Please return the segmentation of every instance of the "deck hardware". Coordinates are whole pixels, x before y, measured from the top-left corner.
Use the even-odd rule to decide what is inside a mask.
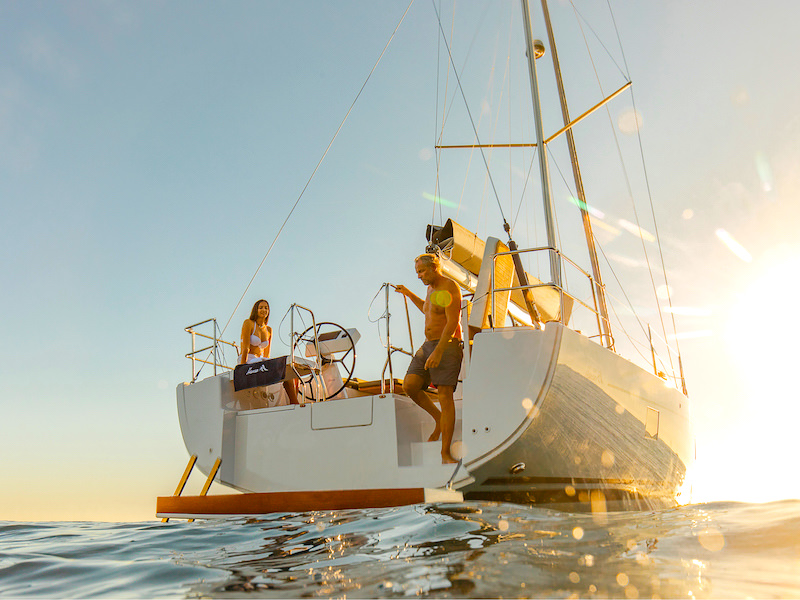
[[[520,462],[511,466],[509,470],[512,475],[515,475],[520,473],[524,471],[526,467],[525,463],[524,462]]]
[[[463,463],[463,458],[461,458],[456,465],[456,466],[453,473],[445,486],[447,490],[451,490],[452,492],[452,484],[458,471],[462,465]]]

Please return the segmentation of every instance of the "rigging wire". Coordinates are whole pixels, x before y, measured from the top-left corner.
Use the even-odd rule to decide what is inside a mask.
[[[487,84],[487,92],[490,96],[490,100],[489,105],[494,104],[493,94],[495,69],[497,62],[497,55],[496,51],[492,62],[491,75]],[[498,106],[502,105],[503,97],[505,90],[505,83],[508,78],[510,58],[510,46],[509,49],[502,84],[500,87],[501,93],[497,103]],[[493,123],[491,118],[489,118],[492,131],[490,138],[493,140],[497,139],[497,131],[499,127],[500,119],[499,109]],[[488,154],[488,162],[491,163],[494,148],[490,148]],[[486,181],[492,179],[489,177],[484,179],[484,188],[483,193],[484,201],[486,194]],[[484,112],[482,109],[478,122],[478,128],[480,128],[483,118]],[[462,190],[462,202],[466,187],[467,180],[465,176],[464,186]],[[513,212],[513,197],[509,196],[511,200],[511,209]],[[511,163],[508,167],[511,168]],[[510,177],[509,182],[512,182]]]
[[[389,283],[384,283],[378,290],[369,305],[367,316],[368,321],[377,324],[378,338],[383,348],[392,351],[393,349],[389,347],[389,339],[384,343],[381,330],[381,322],[385,319],[389,320],[390,314],[388,304],[384,308],[384,312],[378,317],[373,320],[371,313],[374,303],[378,297],[384,290],[386,286],[394,286]],[[413,355],[413,338],[410,320],[410,316],[407,297],[403,294],[406,318],[408,326],[409,343],[411,348],[409,355]]]
[[[290,313],[293,307],[290,307],[284,314],[279,323],[277,328],[278,334],[278,338],[286,345],[286,341],[283,336],[282,331],[283,325],[287,317]],[[302,315],[298,315],[300,319],[302,319]],[[287,344],[288,347],[292,344]]]
[[[384,289],[387,284],[383,284],[378,290],[368,306],[367,318],[369,322],[377,324],[379,342],[381,343],[382,347],[387,348],[387,344],[384,343],[382,338],[380,325],[381,321],[389,316],[388,307],[384,307],[384,312],[374,320],[371,316],[371,312],[375,301]]]
[[[447,97],[447,88],[449,88],[449,79],[451,62],[449,60],[446,81],[441,129],[437,128],[439,135],[435,145],[437,147],[441,145],[444,135],[444,129],[451,113],[458,90],[454,91],[452,96],[448,102]],[[434,199],[434,218],[435,216],[435,205],[440,204],[440,219],[442,219],[439,187],[440,155],[442,150],[440,147],[437,154],[436,173],[436,178],[437,192]],[[467,50],[464,62],[461,68],[462,75],[468,63],[480,31],[479,27],[473,35]],[[458,208],[456,212],[456,219],[460,213],[466,189],[466,175],[462,188]],[[441,71],[439,59],[442,39],[444,39],[444,35],[442,31],[442,35],[438,36],[437,73]],[[450,38],[452,43],[454,34],[455,24],[455,2],[453,5],[453,13],[451,21],[451,29]],[[484,22],[490,8],[487,4],[480,19],[480,23]],[[474,149],[472,149],[466,171],[468,173],[471,165]],[[437,110],[435,111],[438,119],[438,77],[437,80]],[[453,71],[458,78],[457,71],[452,63]],[[431,0],[434,4],[436,0]]]
[[[627,332],[619,315],[616,311],[614,303],[610,303],[610,307],[616,320],[615,327],[619,329],[631,344],[631,348],[637,353],[642,360],[644,365],[657,369],[659,363],[664,370],[672,369],[672,373],[670,376],[676,385],[682,380],[680,374],[676,374],[674,367],[668,367],[659,353],[651,346],[647,346]],[[653,363],[653,359],[651,354],[645,354],[643,350],[646,346],[650,351],[655,353],[655,358],[658,364]],[[621,304],[620,300],[612,294],[607,294],[608,297]],[[667,353],[676,352],[667,346]],[[645,337],[647,337],[647,332],[645,331]],[[652,340],[648,343],[652,344]]]
[[[606,262],[607,268],[611,273],[624,297],[629,309],[641,328],[644,335],[647,336],[646,328],[643,322],[639,318],[630,299],[625,292],[625,290],[610,261],[604,251],[600,242],[596,240],[595,244],[602,255]],[[616,325],[628,339],[644,361],[648,362],[648,357],[644,355],[638,347],[639,342],[627,331],[612,302],[611,309],[617,321]],[[559,165],[551,153],[551,157],[561,178],[566,188],[576,197],[569,183]],[[614,299],[619,303],[619,299],[615,298],[606,287],[606,295]],[[674,365],[671,365],[673,373],[673,378],[675,372]]]
[[[586,25],[592,33],[599,44],[605,50],[607,55],[623,76],[627,82],[631,79],[628,71],[628,67],[624,60],[624,52],[623,55],[623,62],[625,65],[625,69],[623,70],[616,61],[613,55],[604,44],[601,38],[591,25],[591,23],[583,16],[575,5],[574,0],[570,0],[570,3],[576,14]],[[614,20],[613,13],[610,14],[617,34],[618,42],[619,40],[619,33]],[[611,11],[610,3],[609,6],[609,11]],[[588,42],[587,44],[587,51],[588,49]]]
[[[506,54],[506,62],[502,88],[505,93],[506,83],[508,81],[508,113],[507,117],[508,125],[508,140],[513,139],[512,125],[513,121],[512,106],[511,73],[511,49],[512,29],[514,24],[513,18],[509,20],[507,39],[508,43]],[[513,190],[514,181],[513,172],[512,149],[508,148],[509,177],[509,211],[513,212],[514,197]],[[498,122],[500,112],[498,109]]]
[[[605,109],[608,117],[624,177],[637,227],[641,228],[641,223],[639,218],[630,178],[627,172],[618,136],[608,107],[606,104]],[[658,309],[658,315],[664,337],[666,340],[667,334],[662,311],[658,305],[656,287],[653,271],[643,236],[639,235],[654,295]],[[605,97],[605,94],[594,59],[590,50],[583,26],[580,22],[582,19],[578,18],[578,24],[584,40],[601,94]],[[579,14],[574,4],[571,0],[571,4],[575,12],[577,17]],[[663,253],[662,255],[662,271],[665,276],[665,270],[663,264]],[[650,196],[650,205],[652,210],[652,196]],[[673,371],[672,359],[670,354],[670,361]],[[659,240],[658,248],[661,248]],[[619,36],[618,29],[616,34]]]
[[[476,140],[479,144],[479,135],[468,102],[455,66],[454,60],[450,48],[445,38],[444,40],[445,45],[450,61],[453,66],[453,71],[460,91]],[[503,222],[507,224],[503,209],[494,183],[486,156],[482,148],[480,148],[481,153],[489,181],[491,185]],[[436,13],[437,19],[442,36],[444,38],[444,32],[440,14],[434,2],[434,9]]]
[[[627,295],[623,286],[612,265],[604,251],[599,241],[595,240],[595,245],[599,250],[606,262],[607,268],[613,276],[627,303],[629,309],[641,328],[644,335],[647,336],[647,332],[645,326],[639,318],[630,300]],[[611,309],[617,321],[617,326],[632,344],[643,360],[648,361],[648,359],[641,351],[638,347],[639,342],[627,331],[612,302]],[[551,153],[552,161],[561,177],[562,181],[565,186],[574,197],[577,197],[570,185],[559,165]],[[619,301],[606,288],[606,295]],[[674,366],[671,366],[674,374]]]
[[[637,353],[644,363],[649,365],[650,357],[645,355],[641,348],[642,344],[635,339],[625,328],[622,320],[616,310],[615,304],[612,301],[609,305],[612,312],[616,320],[615,326],[619,329],[631,344],[631,346]],[[615,300],[619,300],[610,294],[606,295]],[[633,310],[631,306],[629,310]],[[635,312],[632,313],[636,316]]]
[[[494,184],[491,180],[491,176],[487,169],[484,178],[481,194],[481,204],[475,229],[476,233],[480,230],[481,224],[481,218],[484,217],[484,209],[486,206],[488,184]],[[466,169],[459,203],[459,212],[462,205],[467,189],[468,177],[475,151],[473,147],[470,152],[470,159]],[[496,53],[492,61],[492,65],[491,76],[486,86],[486,93],[491,95],[493,86],[494,70],[497,60]],[[493,129],[491,138],[495,140],[497,127],[499,122],[499,114],[497,119],[493,124],[491,117],[489,117],[490,125]],[[478,119],[478,129],[480,129],[483,121],[484,115],[489,112],[482,110]],[[489,148],[488,162],[491,163],[493,149]],[[488,220],[488,210],[486,216]]]
[[[667,274],[662,247],[658,230],[658,225],[655,214],[652,195],[644,154],[640,128],[637,125],[636,129],[645,182],[655,231],[655,235],[662,267],[668,303],[670,310],[674,336],[674,340],[678,356],[680,359],[680,350],[675,319],[675,314],[672,310],[672,295],[668,281]],[[623,49],[619,32],[611,5],[608,3],[609,12],[616,32],[621,54],[626,70],[628,69],[626,57]],[[638,115],[633,89],[631,89],[631,97],[634,113],[634,115]],[[661,310],[659,305],[658,309],[660,314]],[[666,339],[666,330],[664,333]],[[660,304],[656,301],[656,305]]]
[[[439,131],[438,121],[439,101],[439,91],[440,81],[438,75],[441,70],[441,37],[437,35],[437,70],[434,117],[436,121],[434,125],[434,146],[436,166],[434,190],[434,197],[432,211],[431,224],[435,223],[435,215],[436,205],[440,204],[438,200],[440,193],[440,179],[441,157],[442,150],[437,148],[443,137],[447,114],[447,103],[444,104],[442,118],[441,131]],[[448,68],[445,83],[444,98],[447,99],[447,90],[449,86],[449,79],[450,65],[448,61]]]
[[[531,232],[531,225],[536,232],[536,211],[533,211],[532,216],[533,223],[529,222],[532,220],[528,216],[528,203],[525,202],[525,196],[530,178],[537,155],[538,146],[534,146],[531,158],[519,200],[519,204],[513,221],[512,228],[516,230],[516,225],[519,219],[521,209],[524,205],[526,208],[526,217],[525,221],[526,229],[526,239],[528,247],[534,244],[530,243],[534,236]],[[526,253],[526,259],[529,268],[533,258],[536,258],[537,271],[541,272],[541,267],[538,254],[532,258],[529,253]]]
[[[530,180],[530,176],[535,162],[536,156],[537,147],[534,147],[530,164],[527,172],[526,177],[520,197],[520,201],[513,221],[513,226],[515,226],[519,218],[519,213],[524,203],[525,205],[524,199],[527,187]]]
[[[456,214],[457,218],[462,209],[467,189],[472,162],[475,155],[475,148],[470,149],[469,159],[464,174],[461,191],[459,197],[459,204]],[[478,219],[476,227],[476,233],[479,228],[480,220],[483,214],[483,211],[486,205],[487,189],[487,178],[485,175],[484,180],[484,187],[481,193],[481,202],[478,214]],[[482,110],[478,120],[478,130],[481,127],[484,115]],[[486,86],[491,88],[491,82]]]
[[[287,310],[278,325],[277,331],[279,340],[285,344],[290,348],[290,352],[295,351],[292,347],[292,338],[293,332],[289,330],[288,341],[284,338],[282,331],[283,325],[287,318],[291,313],[294,308],[294,305]],[[297,317],[300,323],[300,330],[304,331],[309,328],[304,317],[305,312],[301,310],[297,312]]]
[[[249,282],[222,330],[219,337],[224,334],[232,319],[275,245],[292,215],[331,148],[349,117],[355,105],[384,55],[415,0],[411,0],[381,52],[351,104],[344,117],[296,200],[277,233]]]
[[[558,238],[558,246],[563,252],[564,245],[562,241],[558,217],[558,210],[555,209],[555,205],[553,205],[553,213],[555,232]],[[549,143],[545,147],[550,157],[550,161],[556,165],[557,170],[561,173],[561,169],[560,168],[551,149]],[[561,270],[561,274],[564,280],[562,286],[562,287],[567,288],[569,287],[568,282],[567,270],[562,265]],[[563,172],[562,174],[561,174],[563,179]]]
[[[606,269],[610,271],[620,291],[624,297],[627,307],[640,327],[646,339],[648,336],[647,329],[634,308],[633,305],[624,288],[601,244],[598,242],[597,247],[606,263]],[[651,359],[640,351],[641,343],[636,340],[627,330],[624,325],[622,320],[616,310],[614,302],[608,304],[616,319],[615,327],[622,331],[622,332],[645,363],[649,365]],[[678,380],[674,365],[670,361],[670,368],[672,371],[672,376],[674,380]],[[624,304],[617,298],[606,289],[606,295],[617,302]],[[656,353],[662,364],[666,368],[663,359]],[[671,354],[669,347],[667,347],[667,354]]]
[[[435,147],[441,144],[444,134],[444,129],[448,118],[449,110],[448,106],[452,106],[452,99],[449,104],[447,100],[450,81],[450,76],[451,62],[447,60],[447,69],[445,83],[444,97],[445,101],[442,107],[443,111],[441,129],[439,132],[438,140],[435,140]],[[434,202],[432,219],[431,223],[435,223],[435,213],[437,205],[439,209],[439,223],[443,223],[443,217],[440,186],[441,149],[437,152],[436,175],[436,192],[434,195]],[[437,36],[437,74],[440,72],[441,58],[441,45],[443,38],[443,33],[442,36]],[[451,43],[454,35],[455,21],[455,4],[453,4],[450,35]],[[437,75],[437,110],[435,112],[438,119],[438,91],[439,79]],[[455,71],[455,65],[452,65],[453,70]],[[462,69],[466,66],[466,59],[465,64]]]
[[[642,330],[643,334],[647,337],[647,332],[643,322],[639,317],[635,309],[611,263],[600,244],[598,242],[597,247],[605,260],[608,269],[611,273],[619,288],[631,313]],[[617,313],[613,301],[610,305],[612,311],[617,321],[617,326],[632,344],[645,362],[648,363],[648,358],[638,349],[636,340],[628,332],[624,326],[622,321]],[[608,292],[606,287],[606,294],[614,299],[614,296]],[[673,372],[674,374],[674,367],[672,367]]]

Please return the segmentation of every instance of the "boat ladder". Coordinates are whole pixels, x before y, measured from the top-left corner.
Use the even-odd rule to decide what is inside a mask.
[[[173,495],[175,497],[181,496],[183,490],[193,469],[197,459],[197,455],[192,455],[189,460],[184,472]],[[218,456],[215,462],[201,491],[199,495],[205,497],[218,471],[221,464],[221,458]],[[165,523],[169,521],[169,517],[165,517],[161,520]],[[193,522],[195,519],[188,519],[188,522]]]

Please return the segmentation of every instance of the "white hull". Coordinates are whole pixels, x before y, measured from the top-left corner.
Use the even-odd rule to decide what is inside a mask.
[[[221,458],[219,482],[244,492],[267,492],[421,487],[442,489],[449,481],[469,499],[490,499],[550,504],[598,502],[608,508],[672,504],[695,452],[686,397],[659,378],[554,321],[543,329],[513,328],[486,330],[475,336],[471,359],[465,360],[462,398],[457,400],[456,441],[460,443],[464,459],[462,468],[440,464],[440,443],[425,442],[434,424],[428,415],[402,394],[364,395],[294,406],[241,409],[251,390],[234,392],[230,372],[178,387],[177,396],[181,429],[188,452],[198,456],[197,466],[208,475],[216,459]]]

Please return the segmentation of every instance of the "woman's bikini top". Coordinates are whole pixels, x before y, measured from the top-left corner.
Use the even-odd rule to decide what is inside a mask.
[[[250,337],[250,346],[258,348],[263,349],[269,346],[271,341],[270,339],[263,341],[261,339],[258,335],[255,335],[258,326],[256,322],[254,322],[254,326],[253,333]]]

